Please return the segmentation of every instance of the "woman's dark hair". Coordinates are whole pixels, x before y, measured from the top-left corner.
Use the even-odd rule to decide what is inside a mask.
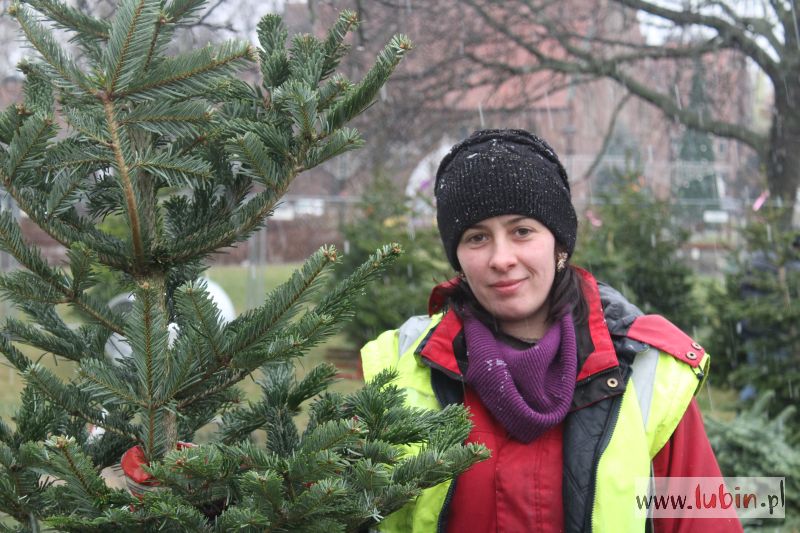
[[[548,322],[552,324],[563,316],[566,312],[572,312],[575,324],[582,324],[588,320],[588,306],[583,295],[583,280],[579,273],[570,265],[568,264],[564,270],[556,273],[555,279],[548,298],[550,302],[550,307],[547,318]]]
[[[549,307],[547,319],[548,324],[552,324],[559,320],[566,312],[572,312],[575,325],[584,324],[588,319],[588,306],[584,297],[582,287],[583,281],[580,274],[568,263],[563,271],[556,272],[553,284],[547,299],[549,303]],[[452,289],[447,298],[448,303],[461,317],[467,311],[495,332],[499,329],[495,317],[480,304],[468,284],[463,280]]]

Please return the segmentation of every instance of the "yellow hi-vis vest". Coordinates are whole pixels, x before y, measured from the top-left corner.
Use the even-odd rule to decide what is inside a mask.
[[[651,461],[669,439],[702,382],[693,368],[665,352],[650,348],[636,356],[631,377],[623,394],[617,421],[610,440],[598,463],[592,508],[591,531],[613,533],[645,531],[646,515],[636,505],[636,496],[647,495],[651,470]],[[415,352],[422,341],[443,317],[439,314],[432,317],[413,317],[398,329],[385,332],[365,346],[361,352],[364,377],[367,381],[384,369],[393,368],[398,371],[399,377],[395,384],[405,392],[408,406],[441,409],[431,385],[431,369],[423,364]],[[439,519],[451,481],[423,491],[415,500],[389,516],[377,526],[380,531],[402,533],[430,533],[438,531]],[[709,357],[705,353],[698,367],[707,375]],[[568,502],[564,502],[568,513]]]

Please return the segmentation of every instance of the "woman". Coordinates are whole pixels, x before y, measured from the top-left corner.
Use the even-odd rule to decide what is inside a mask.
[[[646,491],[646,478],[670,476],[721,476],[693,397],[703,381],[709,359],[700,346],[662,317],[644,315],[614,290],[595,281],[591,274],[569,264],[576,244],[577,226],[567,175],[555,152],[540,138],[521,130],[481,130],[455,146],[440,164],[436,178],[437,222],[445,252],[458,277],[433,289],[429,317],[413,317],[398,330],[386,332],[361,350],[366,378],[389,366],[397,368],[410,405],[435,409],[457,402],[469,407],[474,427],[467,441],[485,443],[493,455],[451,482],[424,491],[414,503],[387,518],[380,530],[401,532],[654,531],[742,531],[737,520],[693,520],[649,519],[635,508],[636,495]]]

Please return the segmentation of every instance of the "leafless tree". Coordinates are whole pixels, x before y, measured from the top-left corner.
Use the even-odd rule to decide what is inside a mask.
[[[474,128],[499,126],[528,127],[544,134],[566,155],[579,156],[573,179],[587,184],[598,167],[614,131],[627,130],[633,137],[650,136],[642,145],[660,147],[655,157],[670,160],[668,141],[678,138],[680,123],[734,139],[754,149],[765,163],[772,154],[768,133],[750,125],[750,94],[740,88],[747,77],[743,67],[746,55],[719,37],[713,38],[692,26],[681,32],[682,27],[661,23],[662,45],[647,43],[636,9],[611,0],[444,0],[433,2],[418,0],[309,0],[305,7],[311,28],[321,26],[341,9],[354,9],[363,21],[352,42],[359,52],[350,57],[353,79],[376,51],[383,33],[408,33],[417,47],[382,95],[382,106],[366,115],[360,127],[370,139],[370,150],[366,152],[371,173],[388,165],[391,171],[426,154],[444,134],[459,137]],[[710,91],[720,96],[712,114],[695,115],[687,102],[692,72],[698,64],[705,66]],[[669,121],[659,121],[657,110],[647,106],[663,104]],[[638,129],[629,127],[642,117],[642,109],[651,123]],[[771,181],[773,196],[780,197],[779,189]],[[593,113],[591,120],[576,114]],[[657,25],[651,16],[648,25]]]
[[[544,72],[554,75],[556,83],[577,84],[601,78],[615,81],[629,93],[653,105],[671,119],[689,128],[738,141],[756,151],[764,167],[771,196],[793,206],[800,183],[800,15],[793,0],[765,0],[758,2],[743,2],[732,0],[653,1],[645,0],[518,0],[503,2],[488,0],[459,0],[467,19],[475,18],[498,36],[503,49],[468,48],[464,54],[469,60],[494,73],[496,81]],[[672,84],[666,84],[658,73],[679,71],[698,58],[706,66],[716,64],[720,70],[742,70],[745,63],[755,66],[769,81],[774,91],[768,130],[762,131],[752,125],[746,114],[731,113],[730,99],[736,90],[719,82],[711,95],[713,112],[710,117],[688,107]],[[639,28],[661,36],[661,43],[651,44]]]

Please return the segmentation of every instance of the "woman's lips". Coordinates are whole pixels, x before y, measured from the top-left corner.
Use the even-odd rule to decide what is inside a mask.
[[[490,285],[493,290],[501,294],[510,294],[516,291],[525,279],[520,279],[518,280],[506,280],[497,282]]]

